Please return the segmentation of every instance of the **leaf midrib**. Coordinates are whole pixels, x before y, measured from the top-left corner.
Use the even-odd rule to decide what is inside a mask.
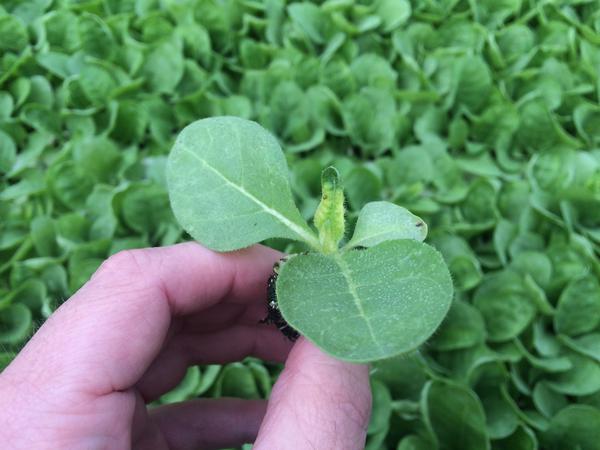
[[[373,327],[369,318],[365,313],[362,302],[358,294],[356,286],[351,276],[351,271],[349,266],[340,254],[336,254],[332,257],[340,269],[348,287],[349,292],[360,315],[364,320],[373,343],[374,343],[383,355],[384,349],[375,334]]]
[[[221,178],[224,182],[258,205],[263,211],[269,214],[300,237],[306,242],[315,248],[319,248],[320,246],[318,239],[312,234],[276,210],[268,206],[257,198],[243,187],[235,183],[228,178],[221,172],[211,165],[205,160],[185,146],[182,146],[184,151],[196,159],[205,167]]]

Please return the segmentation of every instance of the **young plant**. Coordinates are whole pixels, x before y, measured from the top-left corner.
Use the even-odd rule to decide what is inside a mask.
[[[315,232],[303,219],[294,202],[288,178],[288,170],[284,155],[276,139],[255,122],[233,117],[218,117],[200,120],[186,127],[179,135],[169,157],[167,176],[170,201],[177,220],[194,239],[215,251],[232,251],[275,237],[305,242],[311,249],[309,253],[292,255],[280,263],[275,289],[280,312],[289,325],[332,356],[349,361],[364,362],[387,358],[414,350],[434,332],[448,311],[454,293],[451,278],[441,255],[423,241],[427,233],[426,223],[405,209],[389,202],[369,202],[360,212],[352,238],[340,248],[345,232],[344,195],[338,172],[331,166],[322,173],[322,198],[314,217]]]

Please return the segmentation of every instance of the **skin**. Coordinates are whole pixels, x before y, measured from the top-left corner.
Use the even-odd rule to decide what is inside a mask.
[[[254,449],[343,449],[363,449],[371,404],[367,367],[339,361],[325,354],[309,342],[301,339],[293,346],[273,327],[257,323],[265,314],[265,283],[280,254],[260,245],[229,254],[218,254],[192,242],[169,247],[126,251],[109,258],[83,287],[48,319],[15,359],[0,375],[0,441],[12,449],[165,449],[178,450],[217,449],[255,441]],[[273,390],[269,401],[232,399],[201,399],[149,409],[145,405],[177,385],[190,365],[238,361],[247,356],[285,362],[285,367]]]

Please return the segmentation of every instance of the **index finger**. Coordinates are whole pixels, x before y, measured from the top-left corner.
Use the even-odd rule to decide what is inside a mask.
[[[37,386],[46,386],[49,380],[57,380],[98,395],[129,388],[139,379],[159,352],[167,334],[172,317],[200,311],[223,300],[242,303],[264,298],[266,281],[280,253],[262,246],[256,246],[232,253],[216,253],[193,242],[168,247],[124,251],[109,258],[80,290],[51,316],[3,374],[9,377],[14,373],[34,378]]]

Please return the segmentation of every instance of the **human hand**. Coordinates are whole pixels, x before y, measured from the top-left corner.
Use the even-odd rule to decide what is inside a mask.
[[[0,376],[0,442],[9,449],[162,449],[181,450],[231,447],[256,439],[253,449],[358,449],[363,447],[371,402],[367,367],[338,361],[326,355],[306,340],[300,339],[293,347],[274,327],[258,324],[265,315],[266,280],[280,254],[265,247],[257,246],[229,254],[214,253],[192,242],[169,247],[121,252],[106,261],[87,284],[53,314]],[[286,362],[285,368],[275,385],[269,402],[237,399],[201,399],[149,409],[145,405],[176,386],[190,365],[237,361],[247,356]]]

